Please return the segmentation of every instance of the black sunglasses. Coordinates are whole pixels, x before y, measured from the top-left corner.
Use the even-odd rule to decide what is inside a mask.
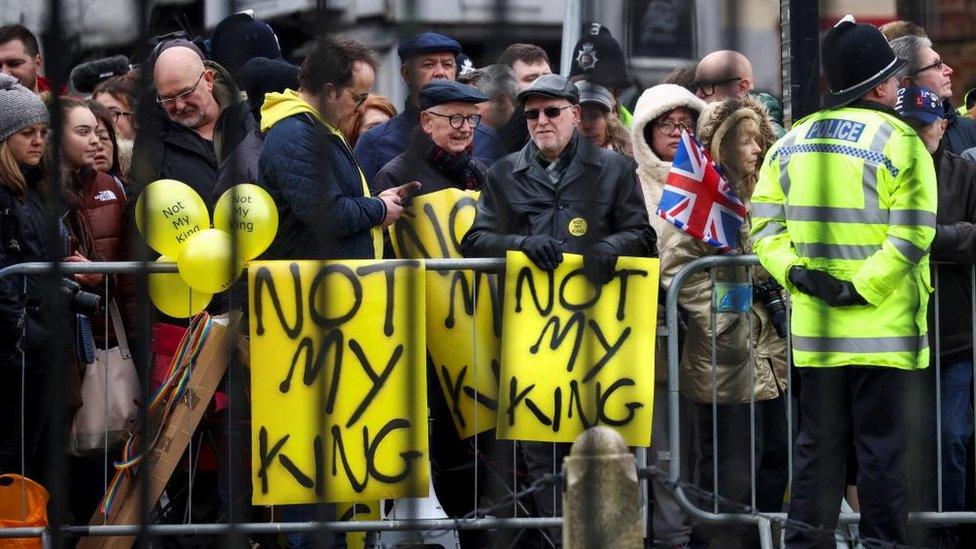
[[[551,119],[557,118],[561,115],[562,111],[574,107],[571,105],[561,107],[547,107],[543,109],[531,109],[523,111],[527,120],[536,120],[540,117],[540,112],[545,114],[546,118]]]

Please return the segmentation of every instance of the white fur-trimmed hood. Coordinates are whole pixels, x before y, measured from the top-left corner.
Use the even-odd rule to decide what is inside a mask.
[[[639,99],[634,110],[631,134],[634,155],[638,165],[637,173],[640,179],[643,192],[649,210],[656,209],[664,182],[670,169],[670,162],[661,160],[653,151],[644,138],[644,128],[659,116],[672,110],[677,107],[686,107],[698,115],[705,107],[705,103],[687,89],[673,84],[661,84],[645,90]]]

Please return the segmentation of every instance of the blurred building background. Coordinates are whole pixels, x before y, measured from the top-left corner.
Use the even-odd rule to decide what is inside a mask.
[[[396,55],[396,44],[400,38],[423,30],[435,30],[456,37],[477,66],[490,63],[506,44],[522,41],[538,44],[548,51],[557,69],[566,0],[242,0],[64,0],[65,19],[73,31],[64,44],[76,47],[78,61],[115,53],[134,54],[146,37],[138,37],[137,15],[140,1],[150,7],[149,25],[152,35],[177,29],[176,16],[182,17],[197,32],[207,33],[231,10],[249,10],[275,27],[285,55],[295,62],[300,60],[311,36],[323,31],[343,31],[369,42],[383,58],[378,76],[377,91],[401,103],[404,96]],[[789,0],[583,0],[583,21],[598,21],[610,29],[630,57],[632,73],[638,87],[646,87],[677,66],[688,65],[707,52],[723,48],[737,49],[748,55],[755,67],[757,88],[779,94],[781,69],[780,30],[781,7]],[[859,20],[879,25],[895,19],[909,19],[925,27],[946,62],[955,69],[954,82],[957,98],[976,78],[976,0],[820,0],[820,29],[826,29],[846,13],[853,13]],[[45,0],[0,0],[0,22],[19,21],[36,30],[42,28]]]

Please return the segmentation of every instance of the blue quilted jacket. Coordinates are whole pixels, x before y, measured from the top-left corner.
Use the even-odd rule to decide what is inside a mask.
[[[384,220],[386,208],[378,198],[364,197],[358,165],[347,145],[309,114],[299,113],[275,121],[266,134],[259,162],[259,185],[269,192],[279,208],[279,228],[275,240],[261,259],[353,259],[374,258],[370,229]],[[262,115],[262,130],[267,122],[264,109]]]

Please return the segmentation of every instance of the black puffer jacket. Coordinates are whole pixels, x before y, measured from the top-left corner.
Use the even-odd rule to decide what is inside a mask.
[[[518,250],[527,235],[548,235],[557,239],[565,252],[580,253],[590,245],[600,241],[609,242],[620,256],[650,257],[655,251],[655,233],[649,224],[645,205],[635,177],[635,167],[632,161],[617,153],[596,147],[587,140],[577,136],[575,152],[557,188],[551,182],[542,166],[536,159],[537,147],[531,142],[520,151],[502,158],[489,169],[473,225],[462,241],[462,251],[466,257],[504,257],[506,250]]]
[[[945,149],[944,145],[935,153],[934,158],[937,169],[938,199],[936,235],[932,245],[932,260],[943,264],[934,266],[938,271],[938,279],[933,275],[933,284],[938,280],[939,308],[940,356],[950,357],[969,354],[972,348],[972,314],[971,269],[976,259],[976,165]],[[934,332],[934,299],[929,306],[929,329]],[[934,352],[935,346],[929,345]]]
[[[224,68],[207,60],[204,65],[215,72],[213,94],[221,109],[214,131],[213,141],[207,141],[194,131],[170,121],[161,107],[152,102],[147,108],[154,109],[152,116],[144,117],[148,127],[141,127],[134,144],[131,180],[140,187],[158,179],[175,179],[192,187],[209,207],[213,207],[222,189],[217,187],[219,175],[224,188],[240,182],[253,182],[257,174],[257,156],[252,153],[241,155],[230,161],[232,154],[246,137],[256,132],[256,124],[249,110],[248,103],[242,100],[239,89]],[[134,198],[138,196],[138,189],[131,193]]]
[[[953,154],[959,155],[969,148],[976,147],[976,121],[964,116],[960,116],[949,100],[944,101],[944,108],[948,122],[947,128],[940,146]]]
[[[20,263],[46,261],[63,256],[60,250],[50,250],[49,245],[47,217],[41,196],[36,189],[30,187],[24,201],[19,201],[10,189],[0,185],[0,215],[7,218],[0,226],[3,241],[0,245],[0,269]],[[26,315],[22,314],[20,277],[12,276],[0,278],[0,354],[5,355],[15,350],[19,339],[29,356],[39,357],[43,348],[51,342],[46,327],[49,323],[46,294],[41,286],[41,276],[26,276],[27,302]],[[20,249],[19,254],[12,248],[12,240],[16,240]]]

